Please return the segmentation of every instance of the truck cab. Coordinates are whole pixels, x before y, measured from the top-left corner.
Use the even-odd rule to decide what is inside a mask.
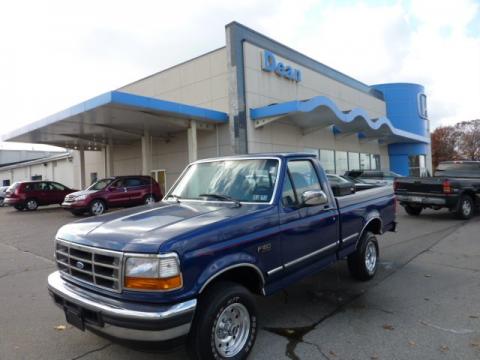
[[[55,241],[58,270],[48,277],[48,287],[55,303],[65,312],[67,321],[83,330],[87,329],[106,336],[129,340],[164,341],[187,336],[187,348],[193,357],[202,359],[235,358],[242,359],[247,357],[255,341],[258,323],[254,294],[267,296],[342,259],[346,259],[352,276],[363,281],[371,279],[378,269],[379,247],[376,235],[395,230],[395,199],[391,187],[379,187],[336,197],[318,160],[311,154],[274,154],[250,155],[200,160],[188,166],[160,203],[148,208],[135,208],[67,224],[58,231]]]

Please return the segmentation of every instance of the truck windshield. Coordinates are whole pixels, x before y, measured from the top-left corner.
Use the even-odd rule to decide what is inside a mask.
[[[209,162],[198,163],[191,165],[176,186],[167,197],[174,197],[178,199],[192,199],[218,201],[223,197],[225,199],[229,198],[236,201],[268,203],[272,197],[278,174],[279,161],[275,159],[241,159],[239,160],[221,160]]]
[[[466,177],[479,177],[480,173],[480,163],[470,162],[472,163],[464,162],[459,162],[457,163],[440,163],[436,169],[435,176]]]

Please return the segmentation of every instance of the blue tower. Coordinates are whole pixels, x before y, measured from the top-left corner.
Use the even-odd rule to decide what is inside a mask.
[[[426,103],[426,98],[423,85],[408,83],[392,83],[372,86],[383,93],[386,104],[387,116],[396,128],[425,137],[429,138],[429,127]],[[395,172],[404,176],[413,175],[419,176],[425,170],[426,162],[426,156],[429,151],[430,144],[417,142],[408,142],[389,144],[388,148],[390,161],[390,169]]]

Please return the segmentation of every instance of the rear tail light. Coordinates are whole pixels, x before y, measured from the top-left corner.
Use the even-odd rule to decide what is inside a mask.
[[[443,193],[451,193],[452,191],[451,185],[449,181],[450,180],[444,180],[443,183]]]

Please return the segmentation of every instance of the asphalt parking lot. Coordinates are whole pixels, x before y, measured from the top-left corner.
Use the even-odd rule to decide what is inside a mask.
[[[251,359],[465,359],[480,359],[480,215],[469,221],[454,220],[446,211],[426,211],[418,218],[409,217],[400,209],[398,232],[386,234],[381,240],[381,268],[376,278],[368,283],[357,283],[348,276],[346,264],[342,262],[269,298],[258,298],[261,329]],[[0,208],[0,359],[85,359],[182,359],[187,356],[181,346],[167,353],[152,349],[140,351],[110,342],[89,333],[84,333],[66,324],[63,314],[52,303],[46,290],[46,276],[55,269],[53,261],[53,237],[59,226],[76,219],[67,212],[53,206],[33,212],[18,212],[11,208]]]

